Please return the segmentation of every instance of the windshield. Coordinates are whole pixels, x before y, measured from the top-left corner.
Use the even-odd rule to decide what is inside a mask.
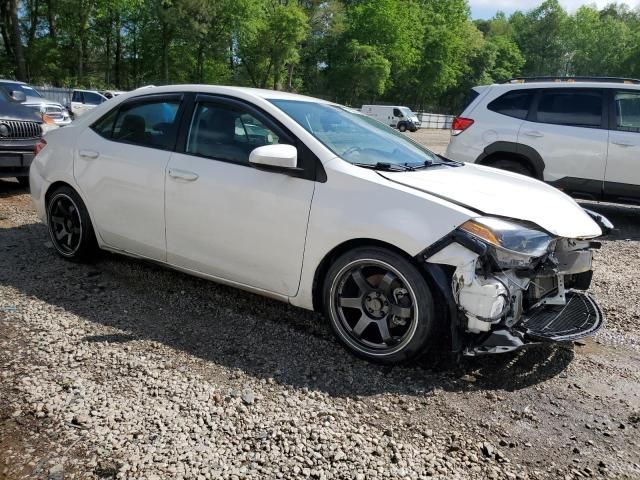
[[[410,140],[407,136],[392,129],[378,121],[347,108],[334,105],[294,100],[271,100],[271,102],[283,111],[342,159],[355,164],[375,165],[381,163],[393,165],[414,167],[441,162],[436,155],[420,145]]]
[[[0,82],[0,85],[9,91],[19,91],[23,92],[26,96],[37,97],[41,97],[41,95],[33,88],[27,85],[17,83],[7,82]]]
[[[405,107],[401,107],[400,109],[404,116],[408,118],[411,118],[416,116],[409,108]]]

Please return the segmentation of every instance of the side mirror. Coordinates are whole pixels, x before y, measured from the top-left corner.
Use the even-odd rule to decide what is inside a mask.
[[[21,103],[25,101],[26,101],[26,96],[24,92],[17,90],[13,90],[11,93],[11,97],[17,102]]]
[[[300,171],[301,169],[297,168],[297,150],[295,146],[284,144],[276,144],[258,147],[250,153],[249,160],[250,164],[257,168],[268,170],[287,172],[285,171]]]

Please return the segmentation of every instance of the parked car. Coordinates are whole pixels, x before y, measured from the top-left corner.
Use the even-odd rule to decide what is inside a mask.
[[[68,111],[64,106],[57,102],[44,98],[36,89],[25,83],[11,80],[0,80],[0,86],[6,90],[13,99],[34,110],[41,114],[45,114],[54,121],[57,126],[64,126],[70,124],[72,120]]]
[[[403,132],[407,130],[414,132],[422,125],[416,114],[411,111],[408,107],[400,106],[372,105],[363,105],[360,111],[364,114],[380,121]]]
[[[110,99],[127,92],[122,91],[112,90],[106,90],[104,91],[100,91],[99,93],[105,97],[105,98]]]
[[[91,90],[83,90],[75,89],[72,93],[72,97],[70,107],[73,117],[75,118],[83,114],[101,104],[107,100],[107,98],[98,92]]]
[[[493,166],[543,180],[576,197],[589,199],[629,203],[640,202],[640,82],[636,80],[609,78],[571,78],[551,79],[543,77],[516,79],[505,84],[475,87],[472,92],[471,102],[453,123],[451,140],[447,152],[448,157],[455,160]]]
[[[0,178],[15,177],[23,187],[29,185],[29,169],[36,150],[42,137],[42,126],[43,120],[41,116],[30,108],[26,107],[12,99],[4,89],[0,88]]]
[[[568,341],[596,332],[604,319],[594,299],[585,291],[591,282],[593,240],[612,227],[604,217],[585,211],[561,191],[529,177],[444,159],[374,119],[322,100],[281,92],[222,86],[185,85],[149,88],[124,94],[90,111],[67,128],[51,132],[31,168],[32,197],[40,218],[46,223],[56,252],[65,259],[90,262],[98,248],[154,261],[188,273],[262,294],[300,307],[324,311],[339,340],[354,353],[375,362],[396,363],[418,355],[451,335],[453,350],[471,355],[514,350],[535,342]]]

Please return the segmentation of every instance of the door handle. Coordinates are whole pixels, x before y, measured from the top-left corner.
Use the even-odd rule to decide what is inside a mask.
[[[538,138],[544,137],[544,134],[538,131],[532,130],[534,131],[525,131],[524,130],[523,135],[531,137]]]
[[[169,169],[168,172],[169,176],[175,179],[180,180],[187,181],[191,182],[196,180],[200,177],[196,173],[184,170],[176,169]]]
[[[89,159],[95,159],[99,157],[99,152],[91,150],[81,150],[80,149],[79,154],[82,158]]]
[[[619,146],[624,147],[630,147],[635,146],[635,144],[630,142],[618,141],[613,141],[612,143]]]

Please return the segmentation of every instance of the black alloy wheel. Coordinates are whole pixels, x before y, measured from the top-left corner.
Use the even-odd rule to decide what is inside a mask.
[[[69,187],[61,187],[51,195],[47,203],[47,220],[50,237],[53,245],[59,255],[67,259],[79,261],[89,260],[96,248],[95,234],[85,206],[78,194]]]
[[[371,247],[350,252],[338,259],[330,269],[325,287],[325,304],[332,327],[342,343],[358,355],[373,361],[385,363],[396,363],[416,356],[423,351],[433,323],[433,300],[427,283],[415,266],[400,255],[377,247]]]

